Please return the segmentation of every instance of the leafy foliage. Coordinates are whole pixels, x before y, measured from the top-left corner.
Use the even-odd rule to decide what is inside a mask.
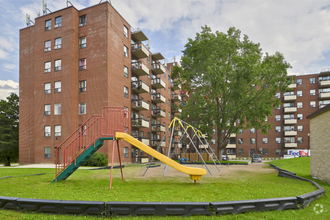
[[[100,167],[108,165],[108,159],[105,154],[100,152],[97,152],[93,154],[89,159],[84,162],[82,166],[91,166]]]
[[[175,78],[190,95],[186,102],[182,104],[183,112],[181,116],[191,122],[194,119],[198,119],[198,127],[204,133],[213,134],[213,128],[217,127],[216,132],[218,139],[218,153],[222,149],[226,147],[229,142],[231,133],[236,133],[241,129],[250,128],[261,129],[262,133],[266,134],[271,125],[266,122],[265,118],[271,114],[273,108],[280,105],[280,99],[274,98],[277,91],[286,91],[288,86],[291,82],[287,78],[287,69],[291,67],[285,60],[283,55],[277,51],[274,55],[263,54],[259,44],[252,42],[245,34],[242,38],[240,30],[231,27],[226,33],[218,32],[212,33],[210,27],[204,26],[201,33],[197,33],[195,39],[188,39],[181,61],[181,67],[175,65],[172,77]]]
[[[18,135],[19,129],[19,98],[17,94],[12,93],[11,95],[7,97],[7,100],[1,100],[0,103],[0,160],[4,161],[5,166],[10,166],[10,161],[18,159],[18,139],[19,133]]]

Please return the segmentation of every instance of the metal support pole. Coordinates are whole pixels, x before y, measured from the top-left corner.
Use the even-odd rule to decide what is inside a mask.
[[[174,121],[172,129],[171,137],[170,140],[168,153],[168,157],[170,157],[171,146],[172,142],[173,135],[175,126],[175,121]],[[164,176],[165,176],[167,168],[167,164],[165,164],[164,171]]]
[[[116,142],[117,141],[113,140],[112,153],[111,168],[110,179],[110,183],[109,190],[111,190],[112,184],[112,176],[113,170],[114,158],[115,146]]]
[[[118,139],[117,141],[116,139],[117,145],[117,147],[119,160],[121,172],[122,182],[124,180],[123,175],[122,166],[120,154],[119,143]]]

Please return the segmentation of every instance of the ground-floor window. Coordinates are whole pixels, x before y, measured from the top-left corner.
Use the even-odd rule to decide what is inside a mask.
[[[44,151],[45,158],[51,158],[51,148],[50,147],[46,147],[45,146]]]
[[[236,155],[236,149],[227,149],[227,155]]]
[[[255,154],[255,149],[250,149],[250,154],[251,156]]]
[[[263,153],[264,155],[268,155],[268,149],[263,149]]]
[[[124,158],[128,158],[128,147],[124,147]]]
[[[276,155],[281,155],[281,149],[276,149]]]
[[[243,149],[238,149],[238,155],[243,155]]]

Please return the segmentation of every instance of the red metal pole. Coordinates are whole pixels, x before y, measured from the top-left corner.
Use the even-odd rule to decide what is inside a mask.
[[[117,147],[119,160],[121,172],[122,182],[124,179],[123,178],[123,174],[121,160],[120,154],[119,143],[117,139]]]
[[[112,176],[113,170],[114,158],[115,146],[116,142],[117,141],[113,140],[112,153],[111,169],[110,179],[110,183],[109,190],[111,190],[112,182]]]

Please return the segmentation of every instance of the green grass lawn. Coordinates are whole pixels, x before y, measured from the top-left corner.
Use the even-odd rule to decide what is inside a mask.
[[[5,179],[0,180],[1,189],[0,194],[2,196],[42,199],[71,200],[104,201],[166,201],[189,202],[205,202],[239,200],[270,198],[295,196],[314,191],[316,188],[310,183],[281,177],[277,177],[277,172],[239,172],[228,176],[224,178],[204,177],[195,186],[188,177],[170,177],[145,179],[143,178],[132,178],[133,174],[139,169],[144,169],[144,167],[134,166],[128,166],[124,168],[125,181],[123,183],[119,177],[120,170],[114,170],[113,189],[109,191],[109,178],[110,170],[78,170],[71,176],[67,180],[52,184],[50,183],[54,178],[53,169],[38,169],[0,168],[0,177],[39,173],[47,173],[46,175],[22,177]],[[220,218],[224,219],[329,219],[330,200],[327,195],[322,197],[306,209],[299,210],[276,211],[257,213],[249,213],[237,215],[225,215]],[[274,161],[268,162],[274,164],[282,168],[295,172],[300,176],[311,179],[309,172],[309,158],[297,158],[293,159]],[[0,213],[0,219],[73,219],[72,216],[52,216],[1,210]],[[318,203],[322,204],[324,208],[323,213],[316,215],[312,208]],[[184,218],[186,219],[214,219],[220,217],[203,216]],[[160,219],[158,216],[146,217],[130,217],[129,219]],[[317,180],[317,182],[329,192],[330,186]],[[94,219],[92,217],[82,216],[74,219]],[[180,217],[165,217],[161,219],[181,219]]]

